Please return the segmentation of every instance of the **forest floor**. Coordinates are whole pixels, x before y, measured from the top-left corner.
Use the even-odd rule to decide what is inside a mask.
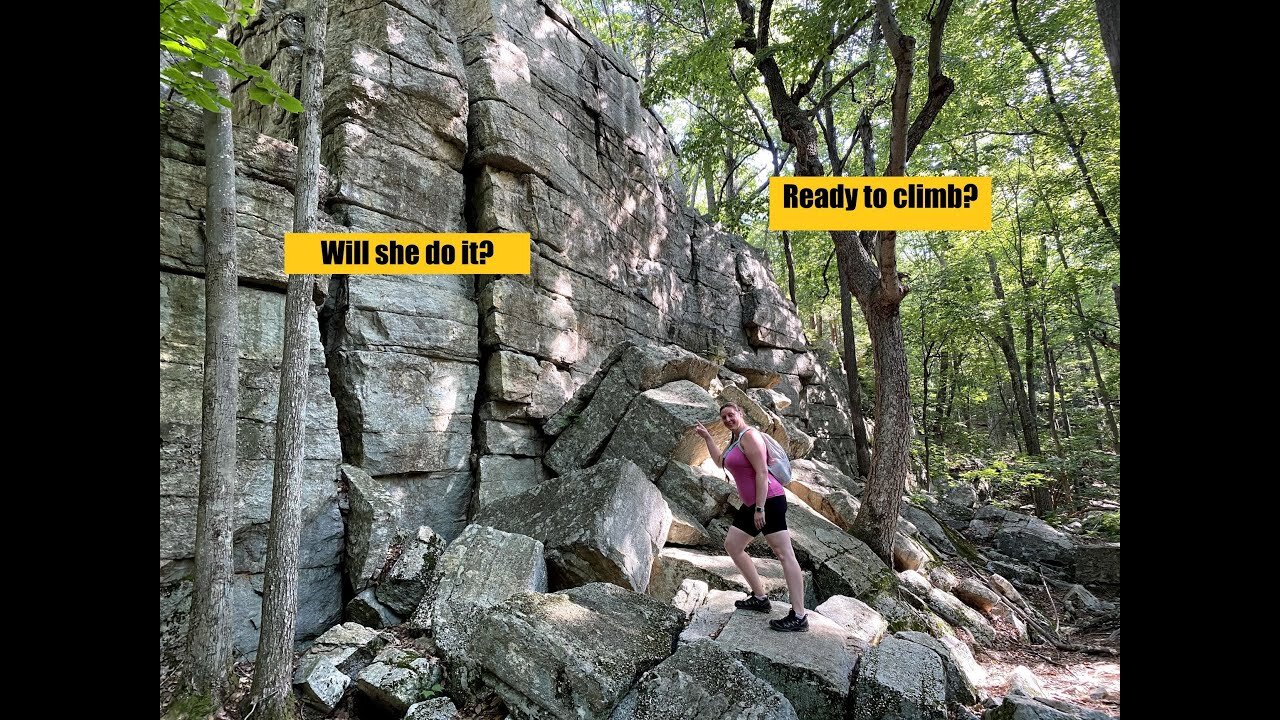
[[[1040,681],[1048,697],[1073,703],[1080,706],[1115,716],[1120,713],[1120,658],[1060,651],[1051,648],[1014,646],[1006,649],[976,649],[974,656],[988,673],[988,682],[983,686],[990,695],[1000,697],[1006,693],[1011,683],[1014,669],[1021,664],[1031,670]]]
[[[1066,643],[1097,650],[1093,652],[1062,651],[1048,644],[1026,645],[1000,631],[994,648],[972,645],[975,657],[987,673],[987,681],[983,686],[990,696],[1004,696],[1012,685],[1014,669],[1020,665],[1032,671],[1049,697],[1115,716],[1120,713],[1120,588],[1090,587],[1089,591],[1101,602],[1115,604],[1111,611],[1083,618],[1067,618],[1065,597],[1069,588],[1057,583],[1051,586],[1047,582],[1042,588],[1018,586],[1023,598],[1054,623],[1054,628]],[[1120,487],[1096,480],[1082,488],[1077,507],[1055,515],[1050,523],[1062,530],[1069,528],[1076,541],[1083,544],[1119,542]],[[1032,515],[1033,505],[1018,505],[1014,495],[995,502],[1011,509]],[[972,571],[947,564],[958,577],[972,575]],[[1110,526],[1098,522],[1104,513]]]

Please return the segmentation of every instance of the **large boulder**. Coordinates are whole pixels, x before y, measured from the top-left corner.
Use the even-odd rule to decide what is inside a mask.
[[[400,555],[377,587],[375,598],[398,615],[404,617],[412,615],[428,591],[435,572],[435,568],[448,543],[430,528],[424,526],[419,528],[415,538],[405,543]]]
[[[658,477],[672,460],[692,465],[701,464],[708,456],[705,441],[692,430],[699,421],[714,433],[718,420],[719,405],[707,391],[693,382],[679,380],[640,394],[617,423],[615,430],[601,455],[601,460],[622,459],[630,460],[651,477]]]
[[[439,652],[449,664],[451,685],[459,689],[467,688],[477,676],[475,664],[470,662],[471,639],[478,623],[488,609],[517,594],[547,591],[547,575],[543,543],[525,536],[509,533],[474,523],[451,543],[438,561],[432,585],[433,595],[424,599],[409,626],[419,630],[430,629]]]
[[[373,629],[385,628],[400,624],[401,618],[376,599],[375,588],[369,588],[359,593],[346,604],[344,611],[348,620]]]
[[[350,508],[347,521],[346,564],[348,578],[354,590],[358,592],[373,585],[378,581],[391,554],[392,547],[403,538],[398,527],[399,507],[391,493],[361,468],[345,464],[340,467],[342,478],[347,483]]]
[[[898,573],[898,577],[904,588],[920,597],[925,597],[932,588],[931,582],[922,574],[914,570],[905,570]]]
[[[352,681],[349,676],[339,671],[330,659],[316,655],[302,659],[294,675],[293,683],[304,702],[326,713],[332,712],[340,701]]]
[[[851,536],[807,506],[788,491],[788,507],[787,520],[796,556],[802,566],[812,567],[819,601],[835,595],[843,595],[861,598],[877,591],[886,591],[897,587],[897,579],[893,572],[868,546]]]
[[[528,717],[607,718],[640,674],[651,669],[671,654],[684,623],[684,614],[674,607],[606,583],[595,583],[555,593],[529,593],[513,597],[489,610],[476,627],[471,658],[484,668],[485,680],[509,707]]]
[[[901,517],[917,528],[920,538],[927,542],[932,549],[950,556],[957,555],[958,551],[938,521],[926,511],[909,503],[904,502],[901,507]]]
[[[715,642],[705,639],[683,645],[671,656],[644,674],[631,692],[627,694],[614,710],[611,720],[778,720],[798,720],[792,704],[770,684],[757,677],[733,654]]]
[[[376,631],[353,622],[348,622],[333,627],[318,636],[300,659],[300,666],[312,658],[323,658],[333,665],[338,671],[349,676],[356,675],[372,662],[376,656],[394,637],[389,633]],[[301,676],[297,676],[294,682],[301,682]]]
[[[899,531],[895,536],[893,548],[893,556],[895,568],[903,570],[922,570],[927,563],[931,562],[932,558],[926,549],[917,541]]]
[[[843,626],[811,610],[808,614],[809,631],[805,633],[780,633],[772,629],[762,614],[743,612],[734,613],[717,636],[717,642],[740,656],[743,662],[755,675],[768,682],[789,699],[801,720],[817,720],[842,715],[850,694],[850,681],[858,656],[851,632]],[[782,618],[790,611],[790,605],[776,602],[769,618]]]
[[[986,693],[980,689],[986,680],[986,673],[978,663],[969,647],[954,636],[945,636],[935,638],[927,634],[915,631],[904,631],[895,634],[895,638],[910,641],[934,651],[943,663],[947,690],[946,697],[948,701],[964,705],[972,705],[981,701]]]
[[[893,636],[885,639],[864,657],[858,671],[854,689],[855,699],[851,716],[856,720],[946,720],[946,683],[942,661],[934,651],[916,643]]]
[[[1011,693],[1003,697],[1001,705],[984,713],[983,720],[1117,720],[1111,716],[1104,713],[1080,707],[1070,703],[1042,698],[1032,698],[1016,693]]]
[[[995,639],[995,632],[987,619],[980,613],[966,605],[950,593],[934,588],[928,594],[926,601],[931,609],[953,626],[965,627],[982,646],[990,647]]]
[[[361,672],[357,679],[357,689],[386,711],[402,716],[413,705],[429,693],[431,689],[443,677],[443,668],[437,661],[400,648],[388,647],[381,652],[372,663]]]
[[[488,506],[475,517],[474,522],[534,538],[544,543],[552,587],[565,588],[592,582],[609,582],[640,593],[648,587],[653,560],[666,542],[672,520],[670,511],[660,492],[635,464],[625,460],[611,460],[574,472]]]
[[[711,538],[705,526],[700,522],[688,511],[681,506],[668,503],[672,516],[672,522],[668,535],[667,542],[672,545],[693,546],[705,546],[711,543]]]
[[[977,511],[969,528],[979,537],[987,536],[1001,553],[1017,559],[1066,567],[1074,560],[1075,548],[1070,536],[1056,529],[1038,518],[1002,509],[988,504]]]
[[[966,604],[984,614],[989,614],[1000,601],[1000,596],[975,578],[965,578],[957,583],[950,592]]]
[[[453,720],[457,712],[457,708],[451,699],[447,697],[434,697],[429,700],[416,703],[408,708],[403,720]]]
[[[597,459],[612,435],[620,418],[624,417],[635,399],[640,394],[678,380],[685,380],[705,389],[718,372],[718,366],[677,346],[651,346],[625,342],[616,347],[590,380],[557,412],[544,424],[544,432],[557,438],[543,459],[558,475],[590,465]],[[720,431],[725,437],[729,434],[720,427]]]
[[[935,637],[954,635],[954,629],[941,617],[927,607],[917,608],[897,597],[895,592],[879,592],[867,599],[867,604],[881,614],[888,624],[888,629],[891,633],[906,630],[915,630],[925,632]]]
[[[1109,543],[1102,545],[1079,546],[1075,550],[1075,578],[1077,582],[1087,585],[1120,585],[1120,543]]]
[[[793,479],[788,489],[811,508],[845,531],[849,530],[860,508],[861,484],[846,475],[834,466],[819,460],[806,459],[792,461]]]
[[[888,623],[879,612],[865,603],[855,598],[837,595],[829,598],[816,608],[817,612],[845,628],[856,642],[860,644],[864,650],[878,643],[888,629]]]
[[[735,484],[727,478],[723,470],[708,471],[680,462],[671,462],[655,481],[670,505],[678,505],[691,513],[698,521],[704,525],[723,513],[730,503],[730,498],[736,495]]]

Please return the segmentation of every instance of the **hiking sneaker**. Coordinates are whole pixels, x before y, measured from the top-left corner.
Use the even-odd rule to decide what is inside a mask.
[[[735,601],[736,608],[768,613],[771,609],[771,601],[767,598],[759,598],[748,592],[748,599]]]
[[[774,619],[770,621],[770,627],[776,631],[787,632],[807,632],[809,628],[807,619],[807,615],[803,618],[797,618],[793,609],[786,617],[778,619]]]

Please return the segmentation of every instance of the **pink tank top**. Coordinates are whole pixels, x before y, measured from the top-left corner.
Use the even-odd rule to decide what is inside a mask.
[[[755,504],[755,470],[739,443],[732,448],[723,458],[725,467],[734,479],[739,495],[745,504],[750,505]],[[769,472],[766,477],[768,482],[766,498],[786,495],[781,483]]]

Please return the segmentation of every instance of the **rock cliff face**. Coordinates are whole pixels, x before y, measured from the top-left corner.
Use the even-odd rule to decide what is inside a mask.
[[[337,276],[318,283],[309,408],[299,638],[312,638],[338,621],[350,584],[343,577],[344,546],[355,524],[339,462],[359,467],[390,500],[380,534],[411,539],[422,524],[451,541],[486,503],[520,492],[555,475],[542,459],[563,422],[548,422],[624,340],[647,346],[679,345],[780,394],[779,423],[815,437],[812,454],[854,474],[844,381],[809,351],[799,318],[776,284],[763,253],[711,227],[684,205],[671,142],[657,117],[641,104],[637,73],[550,0],[399,0],[335,5],[329,24],[323,154],[327,175],[322,209],[330,227],[357,232],[521,231],[532,234],[531,273],[517,276]],[[236,541],[236,652],[244,657],[254,651],[270,488],[283,307],[282,237],[291,224],[294,120],[279,111],[243,104],[236,113],[241,269],[240,477]],[[198,472],[203,341],[203,156],[198,115],[180,111],[161,123],[161,656],[178,648],[185,630]],[[271,68],[286,89],[298,72],[302,3],[269,1],[242,41],[246,56]]]

